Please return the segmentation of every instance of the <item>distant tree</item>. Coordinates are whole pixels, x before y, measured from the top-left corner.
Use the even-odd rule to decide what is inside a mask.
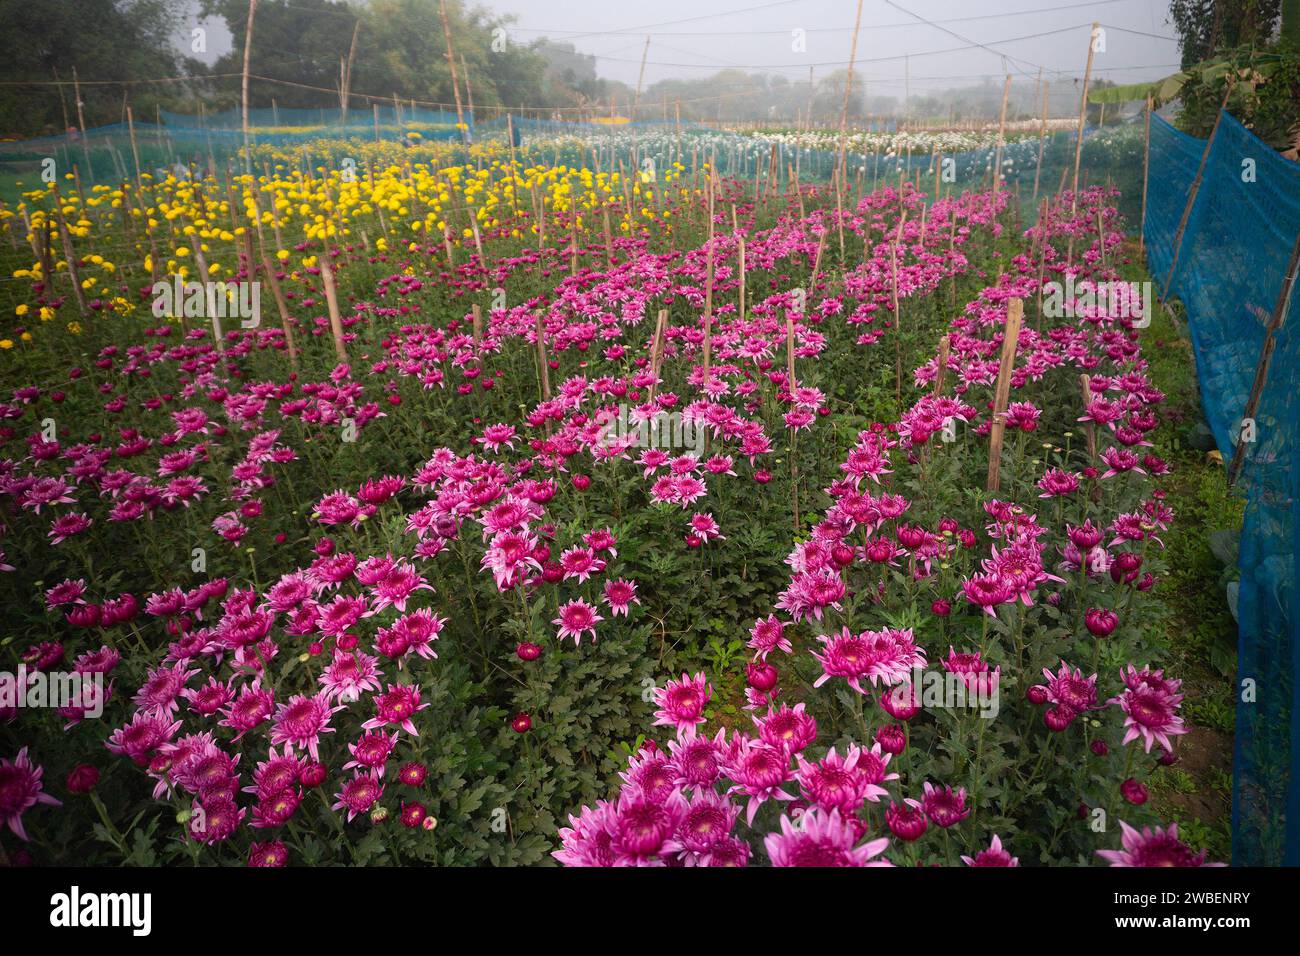
[[[339,105],[321,90],[338,89],[341,59],[347,55],[358,14],[342,0],[260,0],[255,17],[250,74],[288,80],[301,85],[297,87],[254,80],[250,82],[250,98],[254,106],[270,107],[273,98],[280,107],[316,108]],[[248,0],[201,0],[200,15],[224,19],[232,37],[233,49],[211,65],[210,74],[242,73]],[[212,86],[212,106],[236,106],[240,101],[240,81],[229,79]]]
[[[1179,37],[1182,54],[1182,68],[1186,69],[1195,64],[1211,58],[1215,53],[1241,46],[1255,46],[1267,42],[1280,18],[1282,0],[1170,0],[1170,19]]]
[[[179,48],[183,0],[0,0],[0,107],[0,135],[23,137],[65,131],[65,109],[69,125],[77,125],[76,103],[71,86],[60,88],[47,85],[56,79],[71,81],[74,65],[83,80],[138,80],[179,75],[184,70]],[[88,127],[120,122],[124,111],[124,92],[128,92],[137,116],[152,119],[155,105],[172,103],[183,86],[139,84],[125,85],[86,82],[82,87],[83,110]]]

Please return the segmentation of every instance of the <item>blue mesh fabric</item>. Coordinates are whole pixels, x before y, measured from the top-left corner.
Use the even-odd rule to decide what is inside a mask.
[[[1295,674],[1300,623],[1291,611],[1296,592],[1297,505],[1300,485],[1297,439],[1300,427],[1300,335],[1294,325],[1299,315],[1294,294],[1277,336],[1269,373],[1254,420],[1254,441],[1245,442],[1238,486],[1247,500],[1239,554],[1240,579],[1236,608],[1239,626],[1239,681],[1234,762],[1234,861],[1246,865],[1300,865],[1300,790],[1291,770],[1300,760],[1300,721]],[[1300,225],[1300,165],[1284,159],[1226,113],[1222,117],[1184,233],[1169,289],[1185,304],[1204,411],[1225,462],[1232,458],[1272,316]],[[1159,286],[1170,276],[1176,231],[1206,143],[1186,136],[1158,118],[1153,121],[1146,235],[1152,270]]]

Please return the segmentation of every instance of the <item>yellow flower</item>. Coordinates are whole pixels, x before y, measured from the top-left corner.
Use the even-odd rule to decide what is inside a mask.
[[[12,340],[8,339],[0,340],[0,349],[8,350],[13,348],[14,344]]]
[[[24,316],[29,312],[29,307],[25,304],[19,304],[15,309],[15,314],[18,316]]]

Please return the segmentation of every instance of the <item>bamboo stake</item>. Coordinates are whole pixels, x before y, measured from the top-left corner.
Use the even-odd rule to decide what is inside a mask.
[[[138,146],[135,134],[132,109],[129,105],[126,110],[130,142],[131,146],[135,170],[135,178],[137,193],[139,195],[143,192],[141,172],[141,166],[139,157]]]
[[[355,57],[361,21],[359,17],[355,22],[348,53],[341,78],[341,125],[346,126],[347,122],[350,103],[350,94],[352,70]]]
[[[714,173],[713,166],[709,166],[709,190],[707,211],[708,215],[708,226],[706,248],[706,287],[705,324],[703,346],[703,385],[708,387],[711,359],[712,313],[714,277],[714,194],[712,181]]]
[[[257,233],[258,249],[263,270],[267,283],[271,288],[285,337],[291,368],[294,372],[298,370],[298,354],[292,329],[290,316],[286,300],[281,289],[271,257],[267,255],[258,191],[254,190],[252,194],[255,212],[254,219]]]
[[[84,105],[81,98],[78,73],[75,64],[72,69],[78,122],[82,144],[88,172],[93,186],[95,182],[95,175],[89,150],[87,133],[83,109]]]
[[[936,374],[933,389],[933,395],[936,399],[942,395],[950,349],[950,338],[947,334],[940,338]]]
[[[539,365],[539,378],[543,402],[549,402],[551,395],[549,380],[549,367],[545,342],[545,330],[542,315],[540,311],[535,314],[536,347]],[[549,434],[549,421],[547,428]]]
[[[455,267],[455,260],[451,235],[450,226],[444,223],[443,236],[444,249],[447,261],[449,271],[454,271]]]
[[[80,315],[86,316],[87,310],[76,265],[76,255],[62,209],[62,200],[56,182],[53,186],[54,205],[57,215],[57,220],[69,277],[71,282]],[[50,276],[49,281],[52,287],[54,277]]]
[[[1013,297],[1008,303],[1008,314],[1004,334],[999,372],[996,384],[990,441],[987,490],[994,493],[1000,491],[1000,470],[1002,449],[1005,432],[1005,413],[1008,402],[1017,343],[1023,316],[1023,300]]]
[[[483,318],[481,306],[478,303],[474,303],[471,308],[472,318],[472,337],[476,363],[481,365],[481,353],[483,333]]]
[[[839,152],[836,169],[836,176],[842,179],[845,172],[846,139],[848,106],[852,87],[853,71],[859,32],[863,1],[858,0],[857,4],[854,30],[852,35],[850,56],[846,74],[845,87],[841,110],[839,140]]]
[[[1284,322],[1300,265],[1300,234],[1297,234],[1283,281],[1267,330],[1253,384],[1242,420],[1255,418],[1267,379],[1276,343],[1276,335]],[[1228,472],[1228,487],[1234,486],[1244,464],[1244,431],[1240,430]]]
[[[890,243],[891,306],[895,330],[893,335],[895,346],[896,368],[896,402],[901,408],[901,377],[902,373],[901,346],[902,329],[898,291],[898,279],[897,240]]]
[[[659,309],[657,317],[656,326],[651,347],[651,370],[652,380],[649,390],[649,402],[653,404],[657,391],[662,358],[663,342],[668,314],[668,309]]]
[[[1085,425],[1089,462],[1096,460],[1096,425],[1090,422]],[[1082,397],[1085,409],[1093,403],[1094,394],[1091,388],[1091,377],[1086,374],[1080,374],[1080,381]]]
[[[1174,249],[1171,264],[1163,285],[1162,300],[1167,299],[1172,281],[1180,256],[1184,232],[1201,186],[1205,169],[1224,114],[1229,97],[1232,91],[1232,84],[1229,80],[1222,103],[1209,137],[1206,142],[1196,176],[1188,192],[1188,197],[1174,238]]]
[[[456,60],[453,49],[451,32],[447,14],[445,0],[439,0],[439,12],[447,50],[446,56],[451,76],[454,97],[456,108],[458,125],[460,129],[463,143],[468,144],[469,139],[463,113],[456,67]]]
[[[1033,196],[1030,204],[1037,209],[1038,203],[1038,197],[1042,168],[1042,163],[1044,152],[1048,107],[1048,86],[1042,79],[1042,68],[1040,67],[1038,77],[1038,82],[1042,95],[1042,101],[1037,158]]]
[[[1140,218],[1139,247],[1140,252],[1145,253],[1145,216],[1147,204],[1149,173],[1151,116],[1153,102],[1152,97],[1149,93],[1146,99],[1145,132],[1142,197]]]
[[[331,331],[337,356],[340,362],[348,362],[348,356],[345,346],[340,312],[339,308],[333,268],[328,259],[328,250],[324,250],[320,259],[322,279],[328,308]]]
[[[249,8],[247,17],[243,56],[242,85],[241,99],[242,107],[242,127],[246,169],[251,173],[251,155],[249,133],[249,85],[251,46],[253,35],[254,21],[257,8],[258,0],[249,0]]]
[[[1096,41],[1098,37],[1100,28],[1099,23],[1094,22],[1091,29],[1088,54],[1082,92],[1077,132],[1072,192],[1073,196],[1072,215],[1077,212],[1079,175],[1084,130],[1086,122],[1086,112],[1088,97],[1088,91],[1095,51]]]
[[[793,319],[787,314],[786,323],[786,350],[788,387],[792,396],[797,386],[797,381],[795,375],[795,348],[794,344],[795,330]]]
[[[1011,74],[1006,74],[1000,113],[999,126],[993,173],[993,190],[995,197],[1001,189],[1002,171],[1002,158],[1005,141],[1005,128],[1007,107],[1012,79]]]

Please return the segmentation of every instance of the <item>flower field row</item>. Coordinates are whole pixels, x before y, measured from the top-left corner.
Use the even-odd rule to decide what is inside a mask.
[[[278,166],[221,181],[146,177],[118,188],[38,190],[5,219],[15,324],[1,358],[10,393],[0,408],[0,597],[11,610],[4,667],[21,674],[26,696],[72,674],[91,691],[56,707],[0,702],[0,847],[10,861],[327,863],[822,864],[1204,863],[1145,807],[1149,777],[1175,758],[1181,696],[1148,635],[1160,618],[1161,532],[1174,517],[1158,486],[1166,467],[1150,444],[1162,397],[1146,376],[1135,322],[1082,302],[1057,316],[1041,302],[1045,279],[1086,291],[1117,278],[1124,248],[1113,190],[1056,196],[1045,223],[1016,235],[1005,189],[927,198],[920,182],[843,195],[823,183],[790,190],[671,167],[649,176],[615,164],[525,165],[486,150],[474,166],[366,163],[303,174]],[[159,286],[222,286],[231,308],[159,309]],[[254,282],[273,321],[233,307]]]

